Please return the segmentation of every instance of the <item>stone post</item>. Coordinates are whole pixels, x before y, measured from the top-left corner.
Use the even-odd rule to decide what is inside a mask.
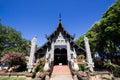
[[[71,55],[70,49],[70,45],[68,41],[67,42],[67,58],[69,62],[71,60],[71,56],[70,53]]]
[[[31,44],[31,48],[29,60],[28,65],[27,63],[28,72],[32,72],[33,67],[35,58],[34,56],[36,45],[37,40],[36,36],[32,39]]]
[[[55,46],[54,42],[52,42],[51,47],[51,61],[54,61],[54,44]]]
[[[92,60],[90,48],[89,44],[89,40],[88,39],[85,35],[84,38],[85,47],[87,55],[88,67],[91,72],[95,71],[93,70],[94,64]]]

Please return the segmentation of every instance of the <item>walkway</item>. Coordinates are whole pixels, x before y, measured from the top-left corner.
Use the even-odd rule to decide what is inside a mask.
[[[51,77],[51,79],[49,80],[73,80],[71,75],[70,70],[68,66],[69,65],[56,65],[55,67],[54,65],[53,71]]]

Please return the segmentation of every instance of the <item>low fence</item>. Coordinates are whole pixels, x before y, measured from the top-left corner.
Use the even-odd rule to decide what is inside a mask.
[[[99,72],[87,73],[87,75],[83,75],[83,73],[82,72],[78,72],[77,76],[78,78],[78,80],[105,80],[103,79],[108,80],[116,80],[114,79],[113,79],[113,75],[109,72],[105,71],[107,72]]]
[[[20,73],[2,73],[4,72],[0,73],[0,77],[10,77],[8,78],[12,77],[21,78],[25,78],[27,80],[45,80],[46,74],[44,74],[41,76],[39,77],[41,78],[38,78],[32,79],[33,74],[31,73],[24,72]]]
[[[24,77],[25,79],[26,75],[25,74],[27,73],[6,73],[2,72],[1,74],[0,72],[0,76],[3,77]]]
[[[102,72],[95,72],[90,74],[90,78],[88,79],[92,80],[96,79],[97,80],[103,80],[104,79],[109,80],[113,80],[112,77],[113,79],[113,75],[109,72],[106,71]]]

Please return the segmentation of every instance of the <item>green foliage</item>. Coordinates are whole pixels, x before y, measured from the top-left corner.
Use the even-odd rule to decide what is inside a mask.
[[[0,25],[0,56],[5,54],[9,52],[16,53],[14,52],[19,52],[26,53],[26,52],[29,47],[30,42],[27,40],[23,39],[20,32],[15,30],[16,29],[10,28],[12,27]]]
[[[109,55],[111,59],[112,60],[114,56],[114,52],[118,50],[120,50],[119,45],[120,47],[120,0],[117,0],[116,3],[109,7],[108,9],[103,15],[100,21],[99,21],[92,25],[92,26],[85,35],[89,38],[89,39],[91,50],[94,54],[96,51],[100,53],[109,53]],[[83,47],[84,45],[83,35],[77,39],[76,42],[78,44]]]
[[[75,42],[82,47],[84,47],[84,36],[83,35],[79,37]]]
[[[0,80],[27,80],[24,78],[16,78],[12,77],[10,78],[0,77]]]
[[[120,12],[120,3],[117,2],[111,6],[103,15],[101,22],[101,26],[100,24],[101,28],[100,36],[101,34],[105,36],[102,37],[102,39],[105,38],[106,40],[106,44],[105,45],[111,53],[112,52],[113,52],[117,50],[120,44],[120,35],[119,37],[120,33],[120,14],[119,16]]]
[[[40,59],[37,64],[34,70],[35,73],[39,71],[43,71],[44,66],[45,62],[45,58],[44,57]]]
[[[83,64],[78,64],[80,72],[81,71],[85,71],[85,65]]]
[[[84,44],[84,35],[86,35],[89,39],[90,47],[92,52],[95,52],[97,47],[96,46],[96,42],[98,42],[97,39],[98,33],[97,32],[99,31],[100,27],[98,27],[100,24],[100,22],[96,22],[90,29],[91,30],[87,30],[89,31],[85,34],[79,37],[76,41],[77,44],[83,47],[85,47]]]
[[[102,80],[112,80],[110,78],[102,77]]]
[[[114,73],[114,76],[119,77],[120,77],[120,66],[116,66],[116,67],[113,73]]]
[[[114,75],[115,76],[120,77],[120,66],[119,66],[115,64],[110,62],[112,61],[109,60],[105,62],[104,61],[104,66],[111,71]]]
[[[81,71],[86,71],[87,69],[87,62],[85,62],[87,61],[83,62],[83,64],[78,64],[80,72]]]
[[[37,63],[37,64],[33,69],[33,73],[32,78],[35,78],[36,73],[38,72],[42,72],[44,67],[45,62],[45,58],[43,57],[42,59],[41,57]]]
[[[110,62],[112,61],[109,60],[106,62],[104,62],[104,66],[110,69],[111,70],[112,70],[117,66],[114,64]]]

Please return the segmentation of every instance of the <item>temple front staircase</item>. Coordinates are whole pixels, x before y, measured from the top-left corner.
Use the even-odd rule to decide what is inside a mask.
[[[73,80],[72,77],[70,70],[68,65],[55,65],[53,68],[53,70],[50,80]]]

